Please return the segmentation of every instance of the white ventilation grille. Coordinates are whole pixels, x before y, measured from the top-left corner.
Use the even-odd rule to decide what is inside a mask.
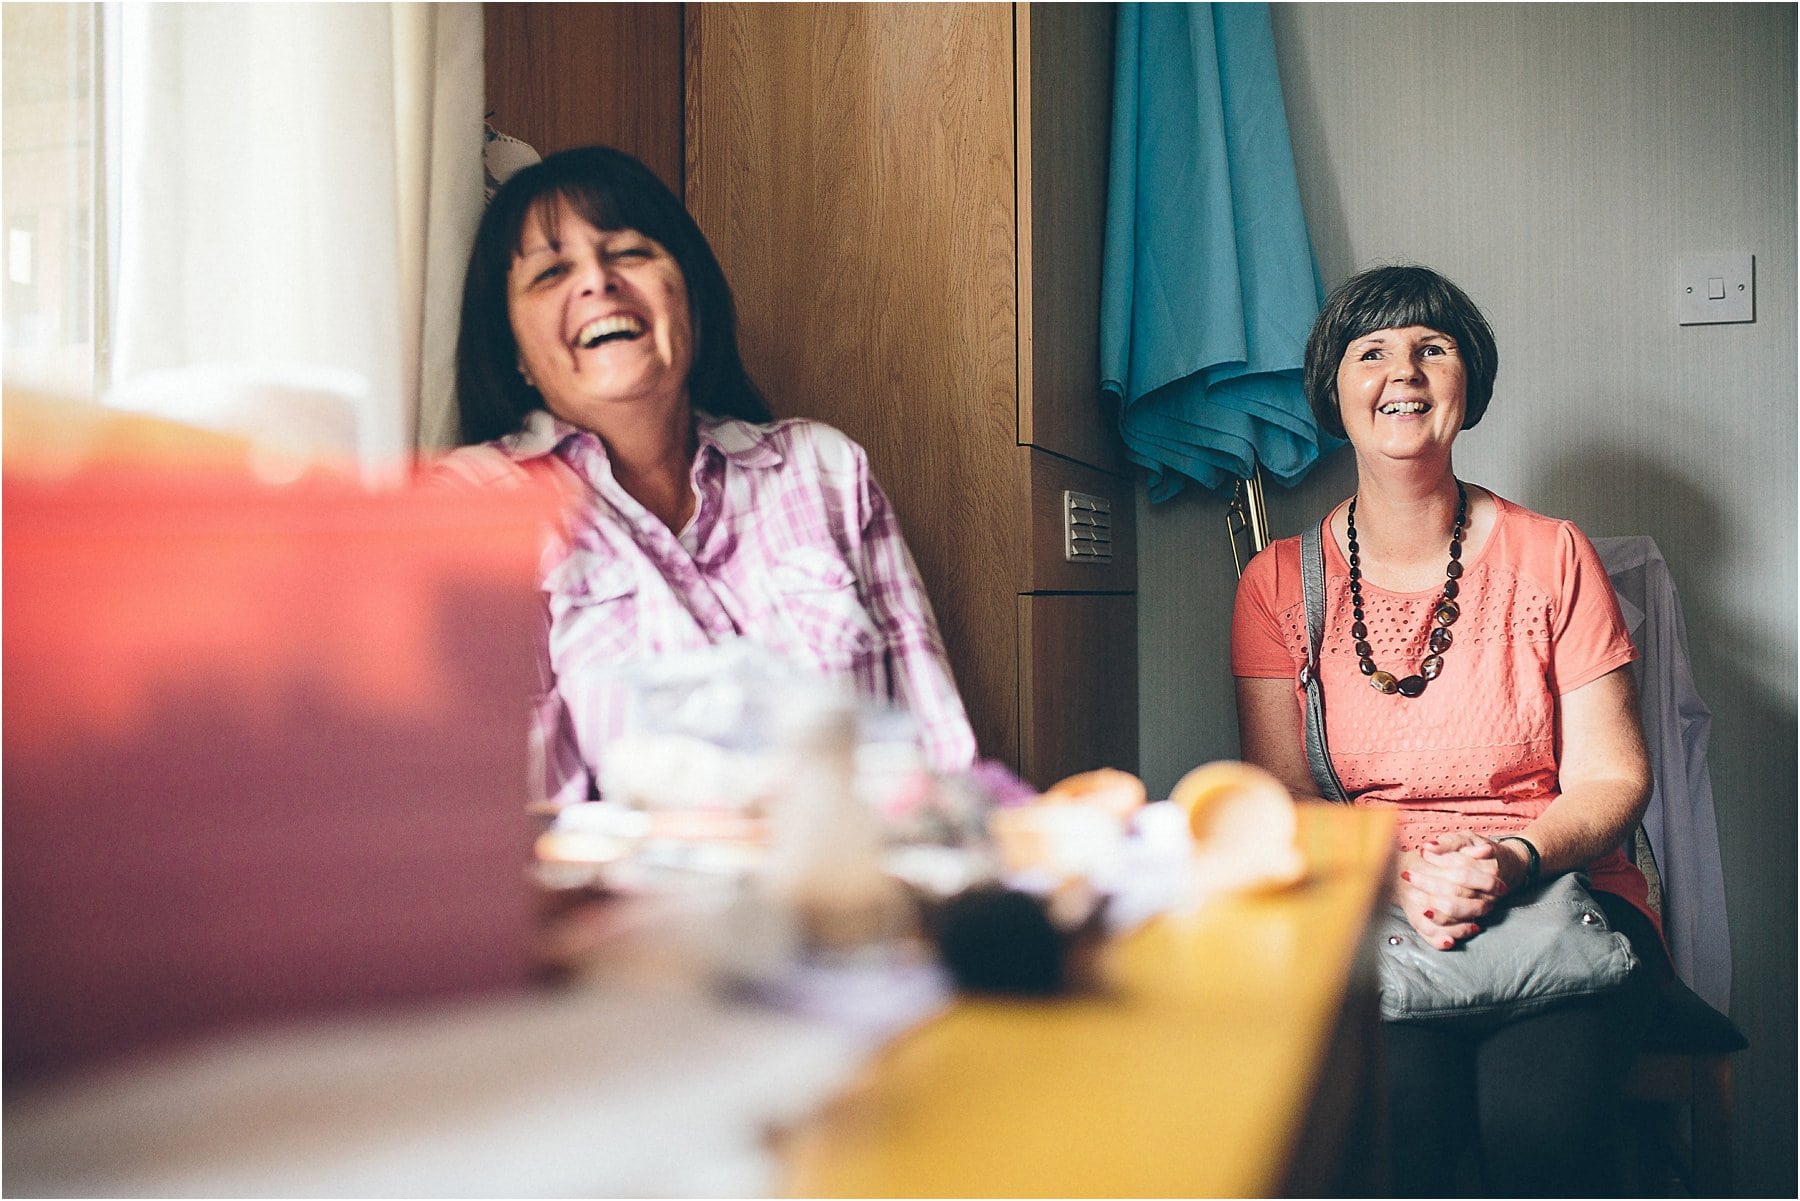
[[[1107,564],[1112,561],[1112,538],[1111,501],[1105,498],[1073,491],[1064,491],[1065,560],[1069,562]]]

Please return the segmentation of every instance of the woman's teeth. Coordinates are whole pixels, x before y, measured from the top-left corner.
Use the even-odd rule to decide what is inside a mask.
[[[617,315],[594,320],[578,330],[576,342],[582,349],[590,349],[609,339],[620,337],[633,338],[642,334],[644,330],[643,324],[638,318],[628,315]]]
[[[1424,401],[1403,401],[1394,402],[1381,406],[1378,411],[1384,415],[1417,414],[1427,412],[1429,407]]]

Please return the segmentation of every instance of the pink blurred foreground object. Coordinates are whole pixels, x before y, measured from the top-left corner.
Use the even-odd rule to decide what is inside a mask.
[[[512,986],[527,978],[532,944],[527,716],[536,681],[538,531],[550,502],[532,494],[466,496],[424,489],[371,494],[339,480],[270,488],[226,469],[113,464],[58,478],[8,470],[4,488],[4,1052],[7,1083],[228,1025]]]

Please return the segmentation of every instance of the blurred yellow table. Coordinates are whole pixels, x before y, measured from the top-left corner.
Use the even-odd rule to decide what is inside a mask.
[[[799,1196],[1008,1197],[1378,1195],[1385,1183],[1385,1143],[1372,953],[1364,934],[1385,890],[1394,845],[1389,815],[1332,806],[1304,807],[1299,837],[1309,863],[1308,881],[1284,893],[1213,899],[1191,914],[1158,918],[1107,948],[1102,987],[1093,995],[1053,1001],[965,1000],[895,1042],[817,1119],[782,1140],[786,1192]]]

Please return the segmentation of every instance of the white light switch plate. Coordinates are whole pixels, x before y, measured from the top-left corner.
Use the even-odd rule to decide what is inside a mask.
[[[1678,323],[1682,325],[1746,322],[1754,322],[1754,256],[1747,254],[1696,255],[1682,259],[1678,265],[1676,281],[1676,300]]]

